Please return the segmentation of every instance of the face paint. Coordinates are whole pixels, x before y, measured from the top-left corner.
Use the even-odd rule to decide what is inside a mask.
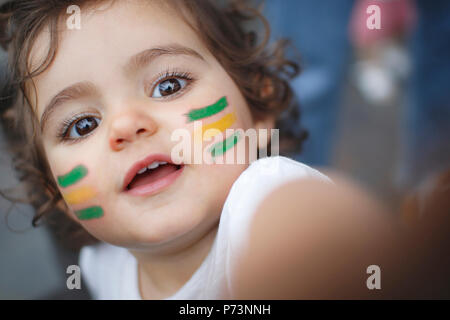
[[[99,218],[103,216],[103,210],[101,207],[97,206],[92,206],[94,207],[89,207],[75,212],[76,216],[81,220],[87,220],[92,219]]]
[[[80,164],[65,175],[57,177],[58,184],[64,188],[74,185],[86,176],[88,172],[87,168]],[[95,190],[91,187],[87,186],[77,188],[77,189],[64,195],[65,201],[69,204],[79,204],[93,198],[96,194]],[[103,216],[103,209],[98,206],[94,206],[75,211],[76,216],[81,220],[87,220],[92,219],[99,218]]]
[[[203,137],[204,140],[210,140],[214,135],[214,131],[208,131],[206,130],[212,129],[216,129],[222,132],[231,127],[236,120],[236,117],[234,112],[225,115],[219,120],[210,124],[201,127],[200,131],[197,136],[199,137]]]
[[[239,130],[232,135],[223,141],[218,143],[214,144],[209,150],[213,158],[215,157],[223,154],[228,150],[236,145],[239,140],[240,140],[241,136]]]
[[[188,122],[192,122],[198,120],[214,115],[222,111],[228,106],[228,101],[227,103],[226,97],[222,97],[221,99],[214,104],[203,108],[198,109],[194,109],[192,110],[188,113],[186,115],[188,118]]]
[[[66,175],[60,176],[57,177],[58,183],[60,186],[64,188],[72,185],[76,183],[86,176],[88,172],[87,168],[82,165],[79,165],[73,169],[68,173]]]
[[[79,204],[88,200],[92,198],[96,195],[96,192],[92,187],[86,186],[77,189],[64,195],[64,198],[67,203],[71,205],[75,204]]]

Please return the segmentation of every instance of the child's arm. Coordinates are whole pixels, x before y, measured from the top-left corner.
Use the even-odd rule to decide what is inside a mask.
[[[391,243],[391,225],[383,210],[363,192],[345,180],[333,178],[335,185],[314,180],[301,180],[290,183],[277,190],[265,199],[259,208],[251,227],[250,241],[246,250],[238,261],[236,272],[232,280],[234,291],[234,298],[243,299],[257,299],[372,298],[380,298],[383,290],[369,290],[365,284],[369,275],[366,267],[376,264],[383,268],[386,250]]]

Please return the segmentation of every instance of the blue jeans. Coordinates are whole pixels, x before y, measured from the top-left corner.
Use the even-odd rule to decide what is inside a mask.
[[[450,1],[446,0],[416,0],[418,16],[417,23],[410,44],[410,51],[412,63],[412,71],[407,90],[407,98],[402,125],[402,148],[399,160],[399,167],[397,182],[401,188],[416,185],[428,175],[450,167]]]
[[[303,0],[268,0],[266,4],[266,16],[270,21],[274,38],[289,37],[299,51],[302,59],[301,63],[303,71],[299,77],[294,80],[292,84],[301,106],[301,116],[300,123],[289,123],[298,129],[302,126],[307,129],[310,135],[304,145],[301,155],[293,155],[295,159],[310,165],[329,165],[331,161],[332,150],[335,139],[338,113],[338,107],[351,51],[348,36],[348,26],[354,0],[323,0],[319,1]]]
[[[342,85],[345,78],[351,51],[348,36],[348,25],[354,0],[325,0],[318,2],[307,0],[268,0],[266,10],[266,15],[271,23],[274,37],[284,36],[291,39],[302,55],[303,72],[292,84],[300,102],[302,117],[299,123],[290,123],[299,129],[303,125],[311,133],[305,145],[302,154],[294,156],[295,159],[311,165],[330,165],[335,138]],[[397,175],[397,186],[402,188],[413,186],[435,171],[443,170],[450,165],[450,0],[416,0],[418,19],[410,45],[412,72],[407,88],[405,109],[401,121],[401,144]]]

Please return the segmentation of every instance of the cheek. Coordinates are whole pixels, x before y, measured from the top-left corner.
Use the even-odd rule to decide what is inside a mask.
[[[199,164],[203,161],[209,164],[214,163],[216,156],[221,156],[238,143],[242,136],[236,129],[243,129],[244,131],[251,126],[251,116],[244,98],[241,95],[234,92],[230,92],[231,94],[222,96],[218,93],[213,97],[211,96],[203,98],[205,102],[187,110],[183,115],[184,122],[182,130],[187,132],[178,132],[173,136],[180,137],[189,137],[189,139],[183,138],[182,144],[176,147],[175,153],[182,146],[184,158],[180,159],[176,155],[176,162],[192,163]]]
[[[209,194],[212,198],[213,202],[216,207],[214,209],[217,211],[221,212],[225,201],[233,184],[248,166],[249,165],[225,164],[223,165],[218,164],[214,165],[209,165],[203,166],[203,170],[202,174],[205,180],[202,181],[202,186],[205,194]]]
[[[237,119],[236,123],[236,127],[245,130],[254,127],[253,119],[249,108],[243,96],[239,94],[236,98],[235,108],[236,110]]]
[[[61,171],[61,174],[57,175],[56,178],[60,191],[66,203],[73,212],[78,220],[89,220],[102,218],[104,215],[104,211],[100,203],[99,198],[98,187],[94,180],[96,180],[92,170],[89,170],[88,167],[82,164],[78,164],[71,167],[65,171]]]

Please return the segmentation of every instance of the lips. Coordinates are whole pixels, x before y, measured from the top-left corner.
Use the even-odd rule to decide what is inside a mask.
[[[174,182],[183,171],[184,165],[180,165],[174,164],[169,156],[162,154],[153,154],[140,161],[136,162],[128,171],[124,179],[123,186],[123,191],[128,194],[140,196],[145,195],[150,195],[155,193]]]

